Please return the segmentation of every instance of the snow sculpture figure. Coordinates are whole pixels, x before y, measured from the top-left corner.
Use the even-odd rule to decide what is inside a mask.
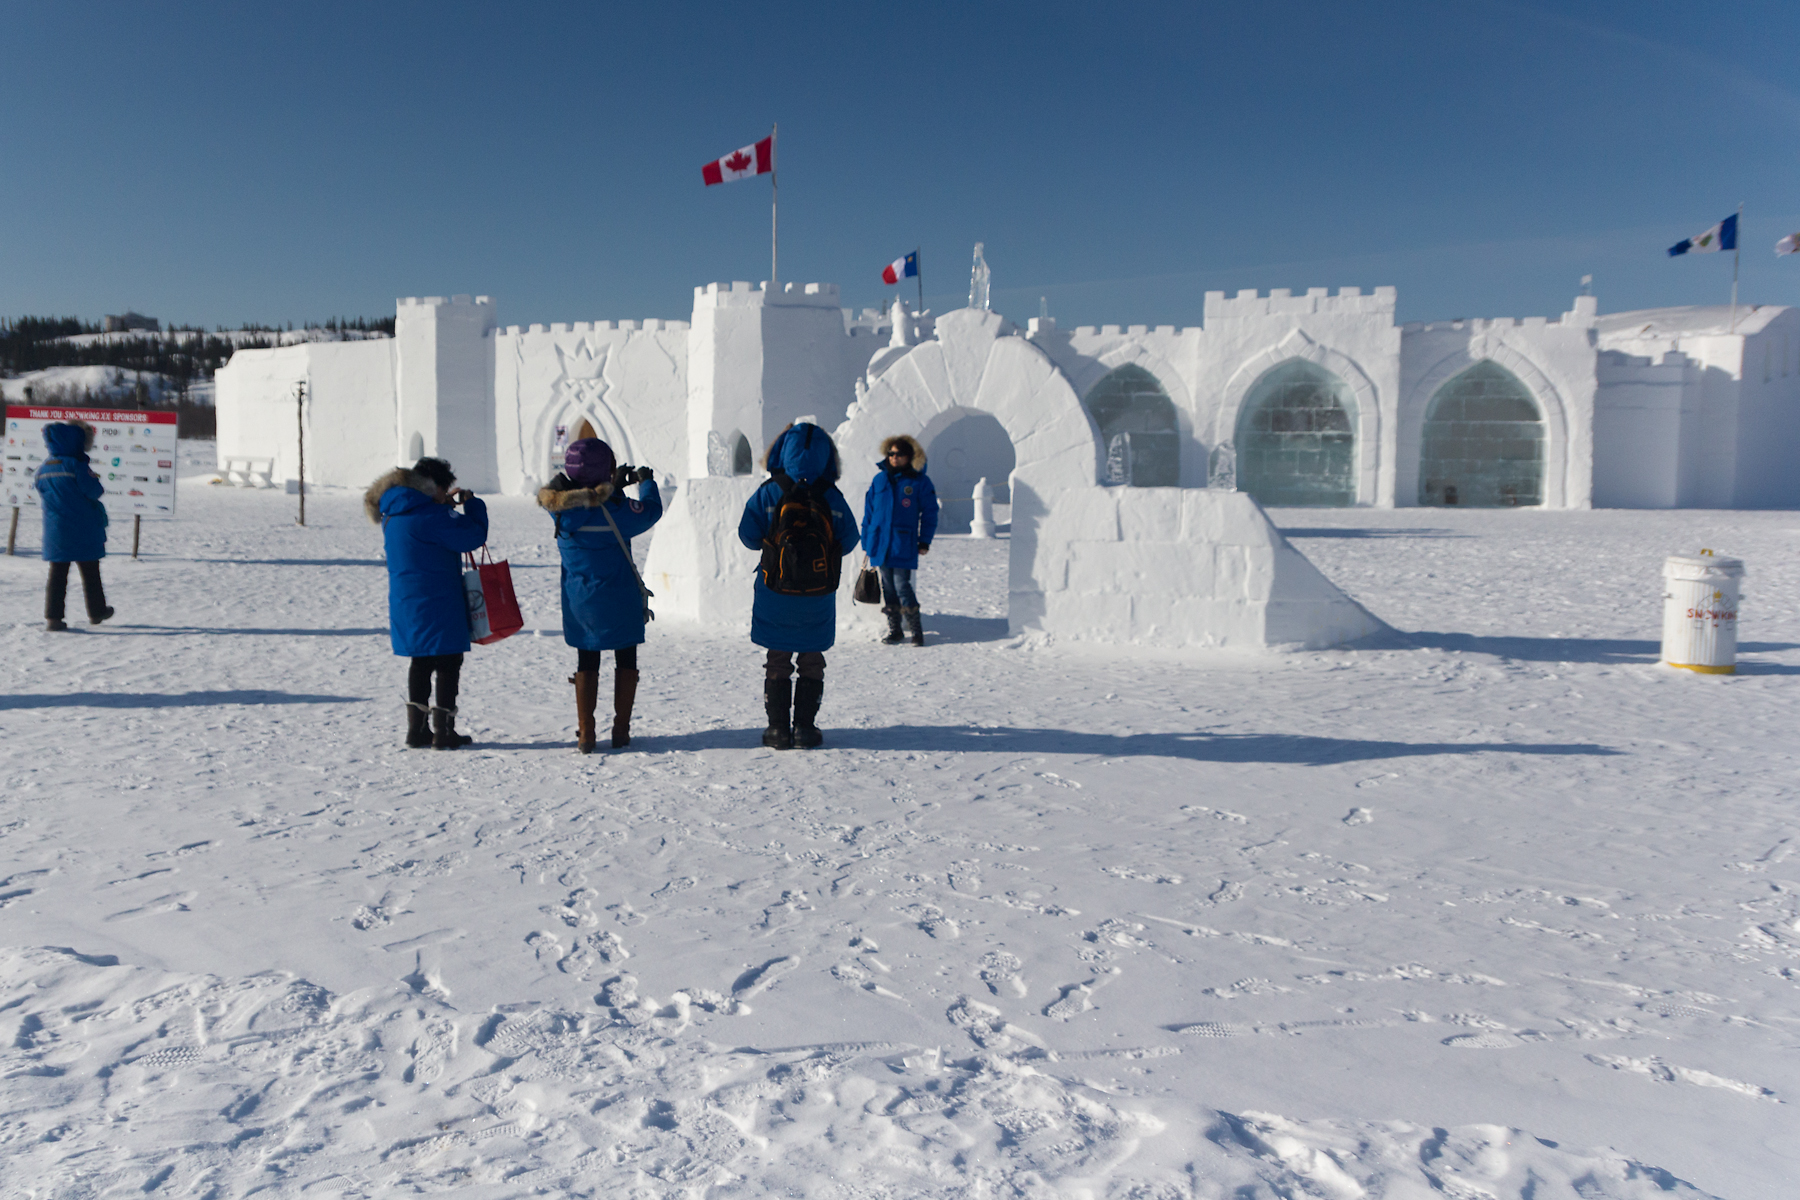
[[[990,294],[991,272],[984,259],[984,243],[978,242],[974,248],[971,276],[971,283],[968,307],[985,311],[990,309]]]
[[[892,331],[889,346],[894,347],[905,347],[913,344],[911,322],[909,314],[903,300],[896,297],[891,310],[892,320]]]
[[[1231,442],[1227,441],[1217,445],[1209,457],[1208,485],[1210,489],[1233,491],[1237,490],[1235,448]]]
[[[707,436],[707,452],[706,456],[707,474],[712,477],[729,476],[736,474],[733,468],[733,449],[717,431],[708,431]]]

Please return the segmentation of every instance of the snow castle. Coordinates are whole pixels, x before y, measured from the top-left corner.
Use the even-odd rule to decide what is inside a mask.
[[[1269,526],[1259,506],[1799,507],[1800,313],[1785,307],[1675,308],[1600,315],[1590,295],[1559,316],[1396,325],[1394,288],[1206,293],[1202,326],[1059,327],[1049,318],[1015,324],[981,307],[941,314],[843,310],[835,284],[697,286],[691,318],[500,327],[488,296],[400,299],[394,339],[239,351],[217,375],[220,456],[273,457],[276,477],[293,477],[297,462],[296,385],[306,382],[307,481],[360,487],[387,467],[429,453],[449,458],[474,489],[527,495],[556,470],[568,440],[601,435],[628,461],[650,463],[677,492],[648,564],[665,609],[706,621],[739,621],[749,602],[744,551],[735,544],[736,508],[754,485],[762,448],[785,423],[804,415],[835,431],[844,458],[846,495],[861,496],[880,436],[910,431],[926,445],[950,533],[968,530],[974,481],[985,476],[1012,517],[1010,624],[1015,630],[1153,644],[1328,645],[1372,633],[1379,625],[1326,581]]]

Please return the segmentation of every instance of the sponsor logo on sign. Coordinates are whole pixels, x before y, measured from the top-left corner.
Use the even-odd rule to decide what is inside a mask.
[[[143,496],[145,493],[136,489],[131,489],[127,494],[131,496]]]

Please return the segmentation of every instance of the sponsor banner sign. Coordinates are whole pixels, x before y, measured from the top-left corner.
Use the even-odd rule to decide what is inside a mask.
[[[146,519],[172,519],[176,511],[177,416],[172,412],[71,408],[27,404],[4,406],[4,437],[0,452],[0,505],[32,509],[40,505],[34,485],[37,470],[48,456],[43,437],[45,424],[83,420],[94,426],[96,433],[88,464],[106,489],[102,501],[111,517],[140,516]]]

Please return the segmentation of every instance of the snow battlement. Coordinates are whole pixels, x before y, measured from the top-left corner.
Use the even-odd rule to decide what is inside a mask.
[[[1553,324],[1562,325],[1562,321],[1552,322],[1546,317],[1536,317],[1479,319],[1460,318],[1438,322],[1411,322],[1401,326],[1405,333],[1431,333],[1454,332],[1482,333],[1512,329],[1544,330]]]
[[[1163,336],[1175,336],[1184,332],[1183,326],[1165,325],[1153,327],[1146,325],[1103,325],[1099,326],[1078,326],[1072,332],[1073,336],[1084,338],[1102,337],[1147,336],[1153,334]],[[1033,318],[1028,321],[1028,329],[1030,336],[1053,332],[1057,329],[1053,318]]]
[[[602,321],[521,325],[512,325],[494,332],[516,337],[527,334],[570,334],[641,331],[646,332],[686,332],[690,327],[689,322],[669,319],[650,318],[641,320],[606,320]]]
[[[772,294],[766,282],[733,281],[729,283],[717,282],[694,287],[695,309],[712,308],[776,306],[795,306],[840,308],[840,292],[838,284],[789,282],[780,285]]]
[[[472,297],[466,294],[460,294],[447,298],[439,296],[396,298],[396,309],[418,308],[461,307],[468,306],[494,308],[494,302],[491,297],[483,295]]]
[[[1333,296],[1328,288],[1310,288],[1302,295],[1294,295],[1290,289],[1274,288],[1264,297],[1255,289],[1240,290],[1230,298],[1222,291],[1207,291],[1204,298],[1204,319],[1209,324],[1216,319],[1247,319],[1277,315],[1322,314],[1387,314],[1390,318],[1396,307],[1396,287],[1382,286],[1365,295],[1359,287],[1343,287]]]

